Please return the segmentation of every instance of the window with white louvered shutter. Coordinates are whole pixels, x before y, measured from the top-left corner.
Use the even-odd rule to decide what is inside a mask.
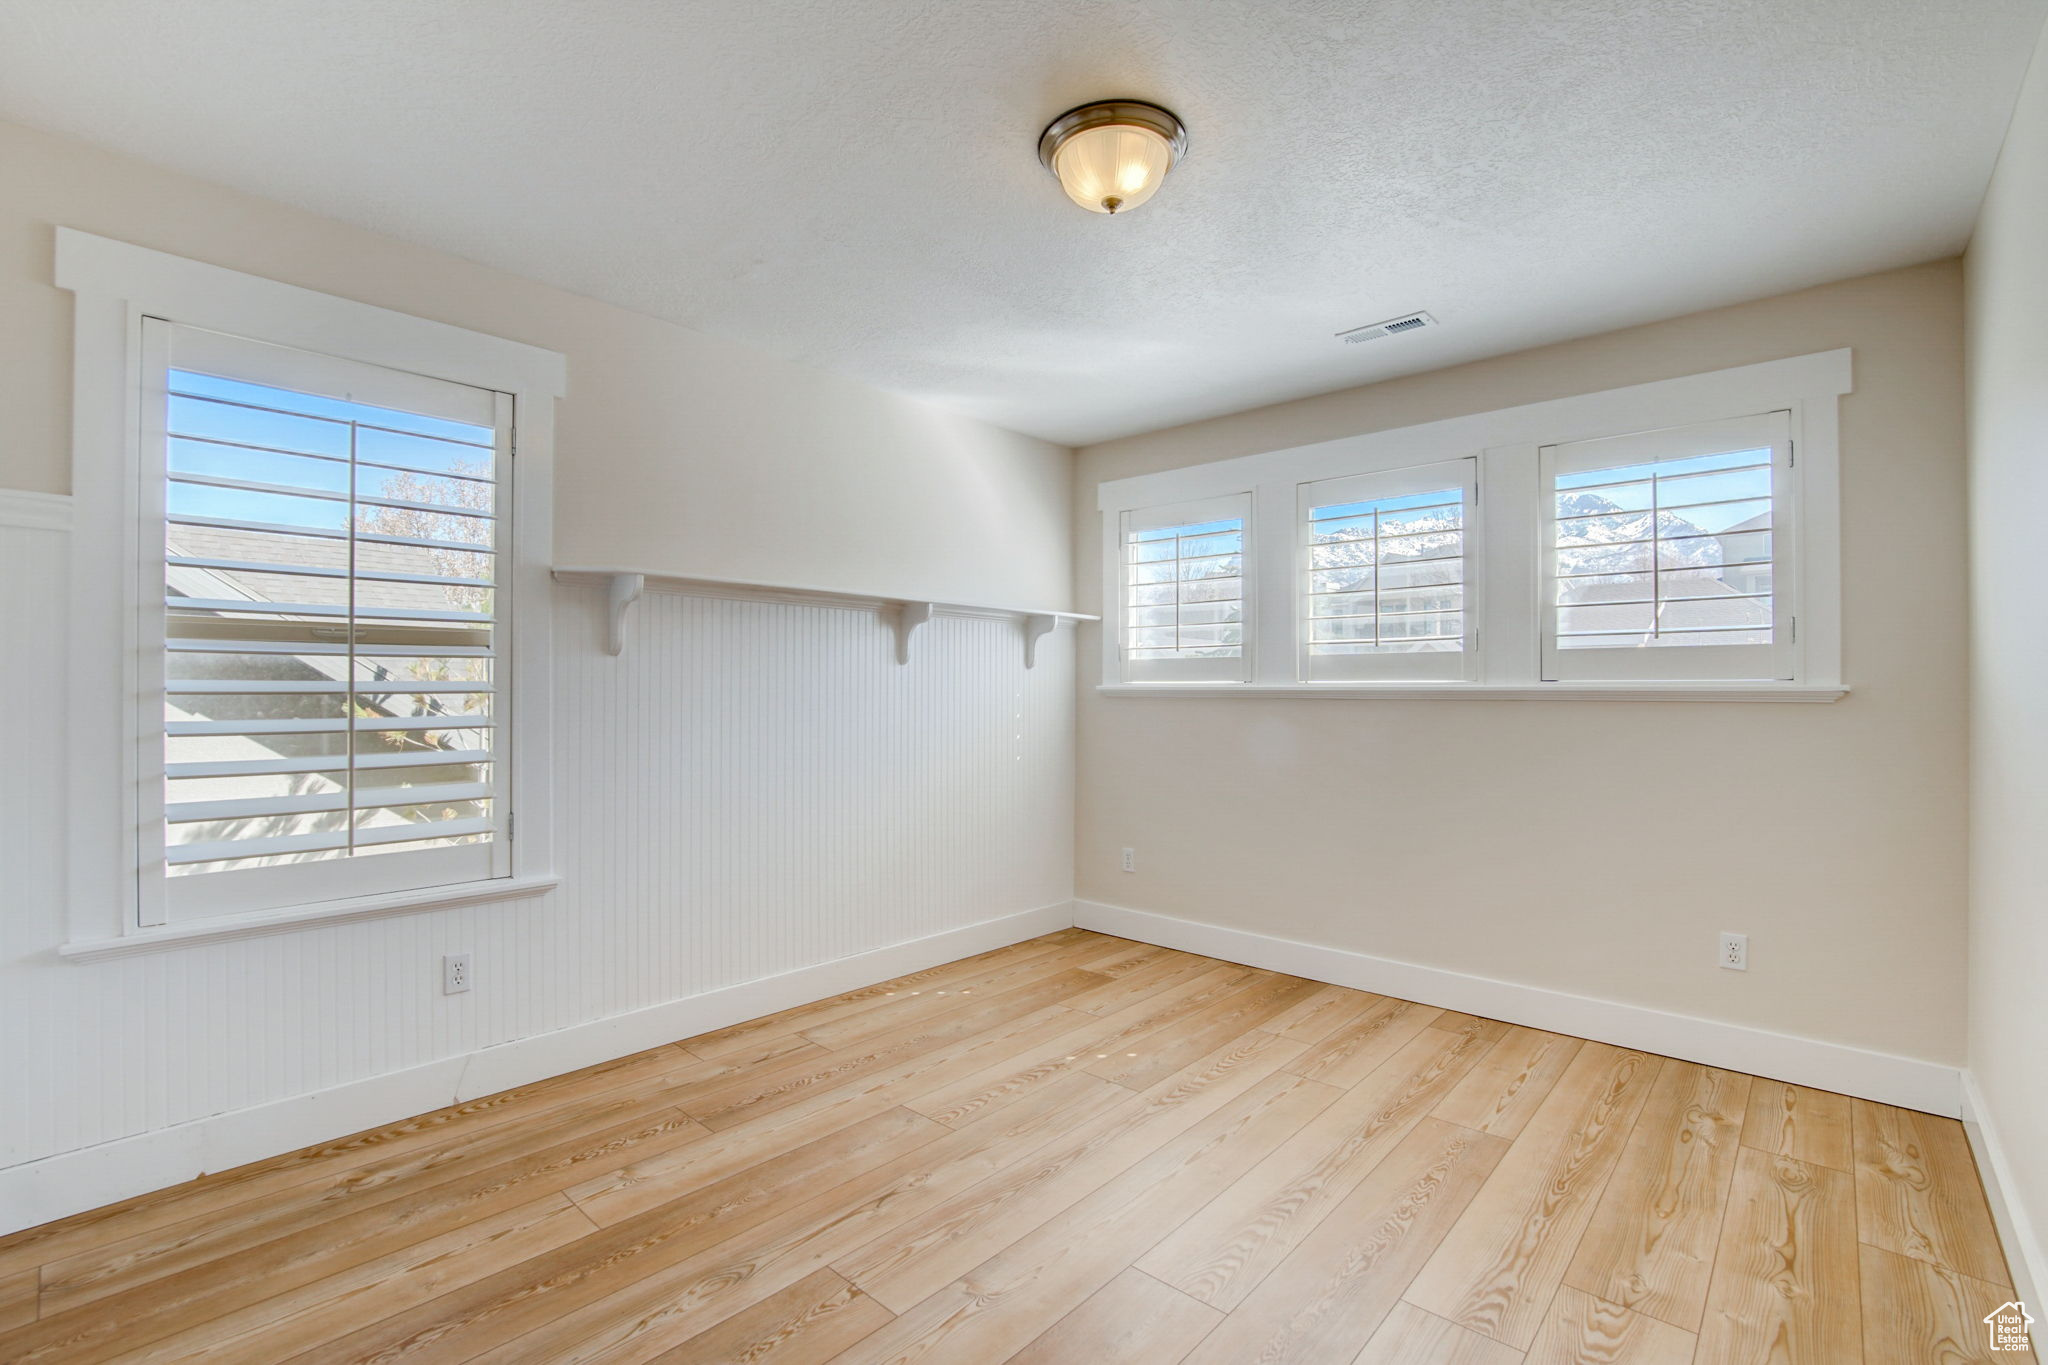
[[[1784,679],[1792,677],[1790,510],[1791,448],[1788,413],[1777,413],[1543,447],[1539,473],[1546,502],[1543,614],[1543,677],[1547,680],[1710,679]]]
[[[1250,497],[1242,495],[1123,512],[1120,527],[1119,602],[1116,618],[1124,678],[1131,681],[1242,681],[1247,677],[1248,597],[1245,590]]]
[[[151,320],[144,328],[143,434],[147,479],[144,542],[160,550],[161,608],[144,627],[160,690],[161,808],[145,833],[145,865],[159,857],[171,917],[203,916],[505,876],[505,756],[498,738],[510,712],[502,661],[511,445],[511,398],[491,391]]]
[[[1301,537],[1300,651],[1302,679],[1309,681],[1385,678],[1460,679],[1471,676],[1474,655],[1470,603],[1479,576],[1470,569],[1476,538],[1468,538],[1475,493],[1477,460],[1460,460],[1318,481],[1300,485],[1298,526]]]

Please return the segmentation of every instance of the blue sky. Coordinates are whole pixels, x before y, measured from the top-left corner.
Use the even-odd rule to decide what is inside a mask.
[[[350,487],[351,422],[375,425],[354,427],[359,492],[376,494],[389,479],[490,469],[495,434],[488,428],[175,369],[170,372],[168,461],[171,471],[237,479],[342,494]],[[347,504],[336,501],[174,482],[168,488],[168,507],[173,514],[269,522],[337,532],[347,529]],[[304,417],[264,410],[260,407],[288,408]],[[241,444],[226,446],[181,435]]]

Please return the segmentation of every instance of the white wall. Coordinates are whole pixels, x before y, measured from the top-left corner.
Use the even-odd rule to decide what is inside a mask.
[[[1023,668],[1021,626],[1011,619],[941,615],[920,631],[911,664],[895,663],[893,632],[872,612],[650,593],[638,607],[630,647],[616,660],[601,651],[601,589],[556,589],[558,834],[562,888],[541,898],[420,913],[73,964],[54,956],[63,934],[61,806],[39,795],[63,786],[61,737],[35,719],[61,710],[62,671],[34,666],[0,669],[1,867],[6,868],[0,962],[0,1229],[55,1216],[73,1188],[98,1192],[78,1208],[149,1187],[8,1178],[7,1167],[338,1087],[1049,906],[1033,933],[1071,920],[1072,632],[1043,639],[1035,668]],[[64,533],[9,524],[0,498],[0,599],[14,660],[61,659]],[[281,1127],[280,1150],[450,1101],[429,1087],[430,1099],[381,1115],[347,1098],[309,1128]],[[556,1052],[558,1071],[697,1029],[607,1046],[587,1037]],[[477,988],[453,998],[439,993],[440,955],[473,952]],[[936,952],[940,961],[980,950],[972,944]]]
[[[0,920],[0,1034],[18,1046],[0,1047],[0,1167],[316,1090],[695,995],[1067,900],[1071,862],[1071,631],[1050,636],[1026,672],[1020,626],[1011,620],[941,615],[922,631],[910,665],[897,665],[893,632],[871,612],[648,593],[624,656],[601,653],[602,590],[557,588],[557,829],[563,886],[548,896],[71,964],[50,954],[61,939],[61,826],[34,793],[61,785],[61,752],[29,717],[52,714],[62,675],[9,667],[0,678],[8,801],[0,815],[9,910]],[[0,525],[0,578],[21,658],[51,658],[61,630],[62,533]],[[440,995],[441,952],[474,952],[478,988],[456,998]]]
[[[566,352],[571,393],[557,411],[558,559],[1002,605],[1068,605],[1070,453],[626,312],[161,171],[56,137],[0,128],[0,616],[7,638],[0,706],[0,1231],[449,1102],[450,1098],[682,1036],[718,1020],[676,1004],[718,998],[734,1018],[885,977],[928,954],[941,961],[1072,921],[1072,632],[1049,636],[1028,672],[1017,620],[943,615],[919,631],[910,666],[895,663],[893,633],[870,611],[649,594],[621,659],[601,653],[599,589],[555,588],[559,891],[537,899],[425,912],[91,962],[64,962],[64,629],[117,630],[116,621],[65,621],[66,531],[27,523],[62,518],[68,492],[70,297],[50,284],[53,229],[62,224]],[[440,955],[473,952],[478,986],[455,998],[439,993]],[[795,985],[739,986],[811,968]]]
[[[1833,705],[1141,698],[1097,696],[1094,641],[1082,643],[1077,896],[1438,969],[1953,1066],[1963,1058],[1964,664],[1960,269],[1945,261],[1086,448],[1078,453],[1076,582],[1100,592],[1095,485],[1104,480],[1844,346],[1854,348],[1855,392],[1841,401],[1845,670],[1853,695]],[[1751,970],[1735,974],[1714,965],[1722,929],[1750,934]],[[1136,848],[1137,872],[1117,868],[1123,846]]]
[[[1070,585],[1068,497],[1072,462],[1066,450],[776,359],[769,354],[186,177],[64,138],[0,122],[0,413],[6,413],[0,488],[69,492],[70,296],[50,283],[54,228],[59,224],[566,353],[570,394],[557,408],[556,563],[630,567],[1004,605],[1065,607]]]
[[[2048,612],[2041,595],[2042,509],[2048,506],[2048,46],[2036,54],[1967,257],[1971,553],[1972,682],[1969,1055],[1977,1106],[2014,1222],[2006,1231],[2030,1265],[2036,1292],[2048,1292]]]

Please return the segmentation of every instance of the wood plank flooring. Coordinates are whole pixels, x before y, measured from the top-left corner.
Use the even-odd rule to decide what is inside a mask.
[[[1992,1360],[1980,1320],[2013,1292],[1960,1125],[1944,1119],[1071,929],[0,1239],[0,1362],[663,1362],[673,1365],[927,1362],[931,1365],[1579,1365],[1875,1365]]]

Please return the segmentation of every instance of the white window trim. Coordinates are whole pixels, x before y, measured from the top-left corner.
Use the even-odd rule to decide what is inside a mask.
[[[553,884],[551,713],[552,406],[565,390],[565,358],[554,352],[61,227],[57,231],[55,283],[75,295],[70,682],[70,888],[67,956],[86,959],[111,944],[177,943],[353,917],[535,894]],[[518,474],[513,491],[514,550],[506,571],[516,615],[505,662],[518,706],[505,742],[510,754],[509,810],[518,821],[508,877],[302,905],[270,913],[163,925],[143,923],[136,813],[139,775],[149,770],[161,731],[138,725],[135,704],[150,661],[143,659],[142,611],[161,600],[147,593],[137,528],[142,477],[139,420],[143,317],[152,317],[511,394],[516,409]]]
[[[1559,399],[1105,482],[1098,488],[1098,507],[1109,526],[1127,509],[1254,490],[1253,518],[1264,553],[1247,567],[1247,593],[1257,601],[1255,667],[1246,684],[1133,684],[1118,682],[1113,632],[1105,630],[1101,693],[1116,696],[1235,696],[1411,699],[1833,701],[1849,691],[1841,677],[1839,398],[1852,390],[1852,352],[1846,348]],[[1775,410],[1790,412],[1801,520],[1795,552],[1799,626],[1791,681],[1544,682],[1541,678],[1538,451],[1545,446]],[[1469,681],[1302,683],[1297,675],[1293,567],[1272,548],[1294,545],[1298,486],[1304,482],[1476,456],[1479,462],[1477,510],[1483,543],[1467,548],[1486,560],[1484,597],[1472,621],[1478,636],[1474,675]],[[1104,563],[1105,600],[1114,604],[1114,564]]]

